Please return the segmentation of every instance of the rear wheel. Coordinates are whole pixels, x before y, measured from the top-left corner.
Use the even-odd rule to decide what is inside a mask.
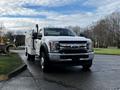
[[[35,60],[35,55],[33,55],[27,54],[27,60],[30,61],[34,62]]]
[[[43,72],[48,72],[50,67],[48,60],[44,52],[41,52],[40,61],[41,68]]]
[[[26,51],[25,54],[26,57],[28,55]]]

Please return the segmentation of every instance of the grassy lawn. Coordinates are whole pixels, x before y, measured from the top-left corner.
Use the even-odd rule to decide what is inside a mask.
[[[94,48],[95,53],[97,54],[101,54],[114,55],[120,55],[120,49],[112,48],[105,48],[107,49],[101,48]]]
[[[12,54],[10,55],[0,55],[0,75],[5,74],[7,74],[14,70],[22,64],[22,62],[18,54]]]

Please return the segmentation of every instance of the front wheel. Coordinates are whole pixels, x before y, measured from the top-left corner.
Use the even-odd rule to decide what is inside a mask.
[[[40,62],[41,68],[43,72],[48,72],[49,68],[49,64],[46,56],[44,52],[42,52],[40,58]]]

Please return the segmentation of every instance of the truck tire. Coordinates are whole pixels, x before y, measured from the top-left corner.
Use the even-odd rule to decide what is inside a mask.
[[[49,66],[50,66],[48,62],[47,58],[44,52],[41,52],[40,61],[40,65],[43,72],[48,72],[49,70]]]
[[[27,54],[27,59],[29,62],[30,58],[30,54]]]
[[[88,61],[82,65],[83,69],[85,70],[89,70],[92,65],[92,60],[90,60]]]
[[[33,62],[35,61],[35,55],[33,55],[27,54],[27,60]]]
[[[28,55],[27,50],[27,48],[25,48],[25,56],[27,56]]]
[[[25,52],[25,56],[29,55],[27,54],[29,53]]]

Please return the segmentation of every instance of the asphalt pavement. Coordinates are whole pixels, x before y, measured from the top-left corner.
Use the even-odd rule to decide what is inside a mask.
[[[59,67],[54,67],[52,71],[48,73],[42,73],[41,68],[40,70],[39,60],[36,60],[34,63],[30,62],[27,61],[23,51],[18,51],[20,55],[23,60],[28,66],[28,70],[27,70],[23,72],[19,75],[7,81],[1,82],[0,83],[0,90],[120,90],[120,56],[108,55],[95,55],[93,65],[89,71],[84,71],[81,66],[69,67],[63,67],[57,66]]]

